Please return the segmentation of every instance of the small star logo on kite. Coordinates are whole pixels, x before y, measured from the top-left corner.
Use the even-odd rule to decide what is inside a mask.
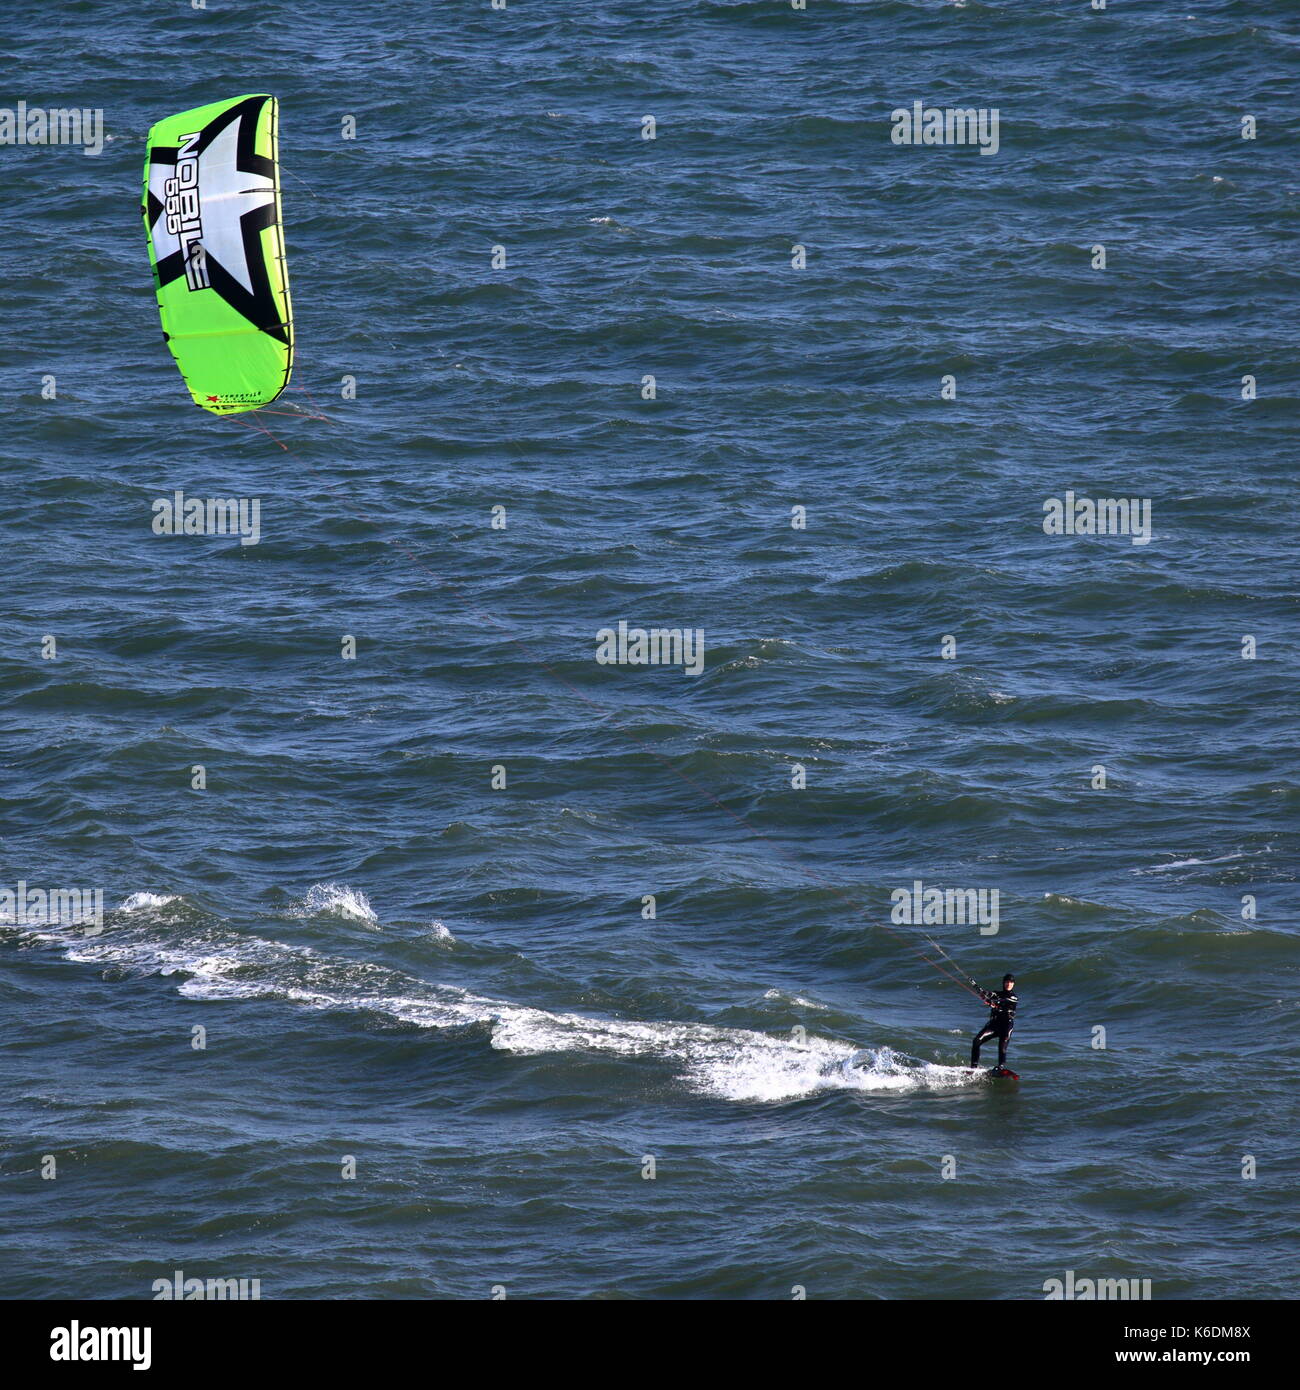
[[[216,395],[208,395],[205,399],[209,402],[216,403],[219,401],[219,397]]]

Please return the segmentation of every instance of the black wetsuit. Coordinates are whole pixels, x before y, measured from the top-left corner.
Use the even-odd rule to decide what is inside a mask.
[[[982,1043],[995,1036],[999,1044],[998,1067],[1004,1068],[1008,1043],[1013,1030],[1018,998],[1013,992],[1004,989],[996,992],[979,989],[980,996],[991,1009],[990,1017],[972,1040],[971,1067],[977,1067]]]

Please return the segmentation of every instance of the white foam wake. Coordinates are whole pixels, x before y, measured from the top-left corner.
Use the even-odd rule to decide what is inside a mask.
[[[365,1011],[428,1029],[484,1024],[494,1048],[521,1056],[569,1053],[659,1059],[677,1072],[683,1086],[697,1093],[740,1102],[783,1101],[824,1091],[900,1092],[967,1086],[979,1080],[963,1068],[929,1063],[882,1048],[863,1050],[843,1041],[802,1034],[788,1037],[697,1023],[629,1020],[552,1011],[481,996],[455,986],[430,983],[374,963],[329,956],[308,947],[212,929],[187,929],[183,935],[158,933],[156,916],[141,911],[166,904],[157,895],[135,894],[122,905],[122,916],[97,935],[63,927],[31,932],[31,940],[58,947],[68,959],[127,974],[176,977],[178,993],[187,998],[211,1000],[269,997],[320,1010]]]

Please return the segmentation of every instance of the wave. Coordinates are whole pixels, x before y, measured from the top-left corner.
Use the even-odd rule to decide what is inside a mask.
[[[345,885],[330,882],[312,885],[303,901],[290,909],[288,915],[295,917],[308,918],[324,916],[337,916],[363,923],[378,930],[380,926],[379,920],[366,895]]]
[[[1238,861],[1248,857],[1243,851],[1230,854],[1206,858],[1190,857],[1182,859],[1175,859],[1165,863],[1136,868],[1131,871],[1137,874],[1150,874],[1166,872],[1177,869]]]
[[[155,911],[181,899],[176,895],[160,894],[148,892],[137,892],[129,895],[121,904],[118,910],[123,913],[130,914],[141,912]]]

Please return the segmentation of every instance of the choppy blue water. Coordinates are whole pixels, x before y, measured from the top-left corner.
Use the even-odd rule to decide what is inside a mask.
[[[1,148],[5,561],[0,884],[103,889],[104,926],[0,924],[0,1296],[144,1297],[170,1274],[254,1277],[274,1297],[695,1297],[1035,1298],[1064,1275],[1151,1278],[1155,1298],[1293,1295],[1297,1049],[1296,443],[1297,15],[1289,2],[1079,3],[583,3],[144,6],[83,1],[6,17],[6,103],[102,107],[109,141],[97,159],[74,148]],[[162,342],[137,207],[146,129],[171,111],[255,90],[280,96],[285,225],[300,352],[293,386],[259,431],[194,410]],[[1018,972],[1017,1089],[956,1072],[983,1009],[886,931],[892,890],[917,880],[1000,892],[1000,930],[930,929],[984,983]],[[153,536],[151,502],[174,491],[261,499],[262,542]],[[999,108],[999,152],[891,144],[889,112],[913,102]],[[704,629],[704,673],[597,664],[596,631],[618,623]],[[1044,535],[1043,501],[1066,494],[1151,499],[1152,539]]]

